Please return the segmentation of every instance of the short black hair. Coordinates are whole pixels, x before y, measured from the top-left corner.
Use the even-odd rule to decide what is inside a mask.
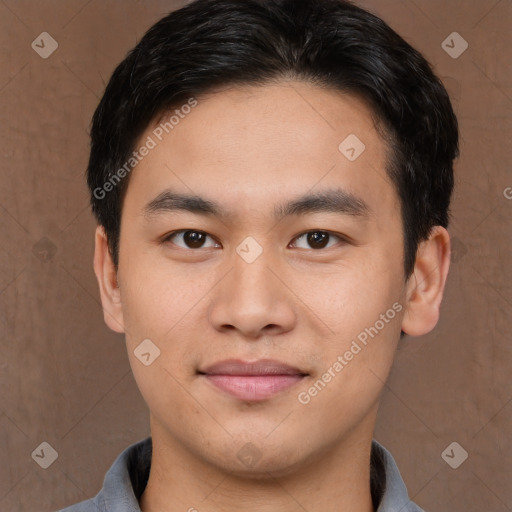
[[[419,242],[426,240],[435,225],[448,227],[450,199],[453,187],[453,160],[459,156],[458,123],[446,90],[426,59],[377,16],[345,0],[196,0],[172,12],[152,26],[114,71],[92,119],[90,156],[87,173],[93,213],[105,230],[110,253],[117,272],[122,204],[129,181],[129,172],[136,162],[132,154],[140,137],[150,124],[169,111],[219,87],[237,85],[262,85],[281,80],[299,80],[356,96],[368,106],[388,150],[386,172],[400,198],[404,240],[404,274],[407,279],[412,274]]]

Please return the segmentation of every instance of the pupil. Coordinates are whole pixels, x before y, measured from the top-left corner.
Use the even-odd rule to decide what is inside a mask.
[[[314,248],[324,248],[327,243],[328,234],[327,233],[317,232],[312,232],[308,234],[308,243],[312,244]],[[320,240],[320,243],[317,242]]]
[[[187,244],[190,246],[195,247],[199,247],[202,245],[203,239],[202,241],[203,235],[203,234],[198,232],[190,231],[189,231],[185,233],[185,236],[187,240]]]

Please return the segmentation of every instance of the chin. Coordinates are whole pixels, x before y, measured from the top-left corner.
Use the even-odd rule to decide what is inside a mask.
[[[209,455],[210,462],[225,471],[231,473],[231,476],[246,479],[266,481],[285,476],[295,473],[305,465],[310,458],[309,454],[299,452],[297,448],[303,443],[293,443],[288,447],[281,441],[277,443],[267,443],[245,437],[247,439],[241,442],[233,440],[229,446],[222,447],[217,457]]]

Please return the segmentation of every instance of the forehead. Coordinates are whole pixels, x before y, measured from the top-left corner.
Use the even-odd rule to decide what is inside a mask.
[[[132,202],[140,209],[167,188],[221,201],[228,212],[268,209],[271,203],[282,203],[283,196],[290,198],[302,195],[307,191],[341,187],[378,208],[395,210],[398,206],[396,193],[385,171],[387,146],[376,130],[371,110],[359,98],[301,82],[284,82],[263,86],[231,86],[198,97],[195,108],[181,110],[179,106],[150,125],[139,140],[139,146],[151,137],[155,146],[132,172],[126,200]],[[168,122],[174,113],[173,123]]]

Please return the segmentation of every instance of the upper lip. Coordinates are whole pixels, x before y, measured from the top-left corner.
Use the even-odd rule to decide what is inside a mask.
[[[235,359],[230,359],[215,363],[199,371],[199,373],[211,375],[297,375],[308,375],[306,373],[297,368],[276,360],[268,359],[262,359],[255,361],[246,361]]]

